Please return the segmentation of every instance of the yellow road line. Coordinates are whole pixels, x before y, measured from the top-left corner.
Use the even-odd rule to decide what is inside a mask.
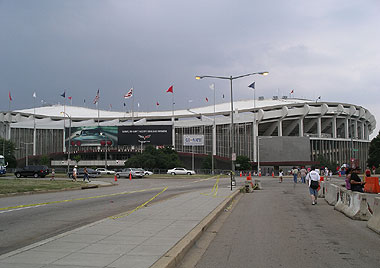
[[[215,176],[208,178],[202,179],[195,181],[189,183],[195,183],[205,181],[219,177],[221,176],[219,175]]]
[[[153,200],[158,196],[164,192],[169,188],[167,187],[165,187],[161,192],[157,194],[153,197],[144,203],[140,205],[134,209],[125,213],[120,214],[117,216],[113,216],[108,218],[115,219],[113,220],[128,216],[129,215],[141,208],[143,207]]]
[[[117,193],[102,195],[87,197],[79,198],[64,200],[47,202],[32,204],[23,205],[13,206],[8,207],[0,208],[0,211],[14,209],[18,208],[33,207],[44,205],[55,204],[63,203],[68,202],[78,201],[92,199],[107,197],[120,195],[131,194],[140,192],[144,192],[154,190],[159,190],[163,188],[152,188],[150,189],[138,190],[129,192],[125,192]]]
[[[220,177],[220,174],[219,176],[218,174],[217,179],[212,189],[211,193],[207,194],[208,193],[202,193],[200,194],[208,196],[213,195],[211,196],[216,197],[218,192],[218,185]]]

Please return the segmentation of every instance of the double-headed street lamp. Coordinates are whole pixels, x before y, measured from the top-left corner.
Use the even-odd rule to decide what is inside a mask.
[[[233,185],[235,169],[234,160],[236,159],[235,148],[234,144],[235,140],[233,114],[233,80],[250,76],[255,75],[267,75],[270,73],[268,72],[253,72],[255,73],[251,73],[237,76],[231,76],[227,77],[221,76],[212,76],[208,75],[200,76],[196,76],[196,79],[199,80],[205,78],[210,78],[219,79],[230,80],[230,85],[231,105],[231,122],[230,126],[231,140],[230,150],[231,156],[231,191]]]

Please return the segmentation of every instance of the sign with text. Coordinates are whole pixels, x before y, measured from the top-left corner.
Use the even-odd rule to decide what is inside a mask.
[[[138,145],[142,144],[149,145],[147,144],[156,145],[172,145],[172,126],[162,126],[155,125],[151,126],[119,126],[118,133],[118,145]]]
[[[203,146],[204,144],[204,135],[184,135],[183,138],[183,144],[186,146]]]

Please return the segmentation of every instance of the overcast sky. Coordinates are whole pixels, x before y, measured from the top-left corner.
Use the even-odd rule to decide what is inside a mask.
[[[62,93],[72,97],[73,105],[91,107],[98,88],[100,89],[100,108],[123,111],[125,102],[129,110],[133,102],[124,100],[123,95],[133,86],[135,90],[135,109],[149,111],[171,109],[171,95],[165,91],[173,84],[176,109],[207,105],[206,98],[213,104],[213,94],[208,85],[214,82],[217,92],[216,102],[229,101],[229,82],[224,80],[195,80],[195,75],[233,76],[260,71],[269,71],[269,76],[255,76],[234,81],[234,100],[252,98],[252,92],[247,86],[256,80],[256,96],[288,95],[294,89],[294,97],[316,99],[319,95],[323,101],[335,101],[361,105],[374,114],[380,126],[380,16],[380,2],[376,0],[322,0],[316,1],[284,0],[194,0],[190,1],[170,0],[55,0],[0,0],[0,110],[8,110],[8,91],[12,95],[11,109],[33,108],[33,91],[37,95],[36,104],[63,102]]]

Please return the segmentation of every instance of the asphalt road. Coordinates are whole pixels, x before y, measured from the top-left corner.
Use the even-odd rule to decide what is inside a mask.
[[[366,222],[355,221],[336,211],[321,198],[316,206],[312,206],[306,186],[300,184],[294,185],[289,178],[283,183],[279,183],[273,178],[262,178],[264,190],[255,192],[251,194],[244,194],[225,220],[219,228],[211,227],[214,237],[205,247],[198,260],[191,267],[203,268],[222,267],[293,267],[380,267],[380,236],[366,227]],[[199,251],[205,243],[204,241],[193,247],[181,267],[189,267],[189,257],[192,252]]]
[[[202,189],[211,189],[216,179],[200,179],[194,176],[184,179],[137,179],[130,181],[126,179],[118,179],[118,186],[106,187],[94,189],[81,190],[42,194],[28,195],[0,198],[0,255],[36,242],[116,214],[132,210],[149,200],[156,195],[160,194],[151,202],[156,202],[186,192]],[[226,187],[229,185],[229,179],[225,178],[220,180],[220,187]],[[166,186],[167,190],[159,194]],[[105,180],[111,181],[113,179],[110,178]]]

